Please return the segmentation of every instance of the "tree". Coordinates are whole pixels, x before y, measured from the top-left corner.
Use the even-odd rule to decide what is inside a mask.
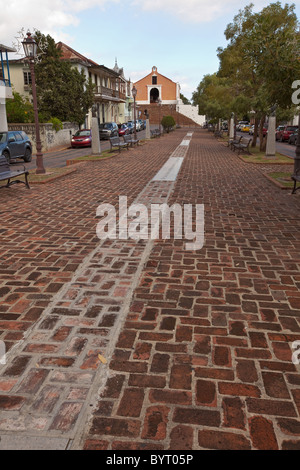
[[[180,93],[180,99],[182,100],[183,104],[185,104],[190,105],[191,104],[189,100],[184,95]]]
[[[291,86],[296,77],[300,77],[300,63],[297,59],[299,52],[300,40],[298,32],[298,22],[294,11],[295,5],[287,5],[283,6],[278,2],[265,7],[260,13],[252,13],[253,4],[251,4],[243,9],[234,17],[234,21],[228,25],[225,31],[225,36],[229,43],[225,49],[219,48],[218,53],[220,64],[218,75],[229,78],[235,90],[248,98],[248,111],[254,112],[256,128],[260,125],[260,145],[263,149],[262,127],[270,109],[275,105],[286,111],[292,107],[291,94]],[[252,144],[255,145],[256,133]]]
[[[199,106],[199,114],[206,115],[211,120],[216,122],[220,119],[229,119],[229,118],[234,107],[234,98],[232,94],[232,90],[229,82],[227,78],[221,77],[216,74],[209,74],[205,75],[192,96],[193,104]]]
[[[161,121],[161,124],[166,132],[169,133],[173,128],[176,124],[176,123],[173,117],[169,115],[165,116],[164,116]]]
[[[79,72],[76,68],[72,67],[71,63],[62,59],[62,53],[56,46],[54,39],[50,35],[46,36],[36,31],[35,38],[39,46],[38,52],[40,57],[35,66],[37,89],[38,104],[39,112],[43,115],[44,119],[48,120],[55,117],[62,121],[67,121],[76,122],[82,124],[88,111],[91,107],[93,103],[93,85],[90,79],[87,80],[83,71]]]
[[[33,107],[29,100],[17,92],[15,90],[13,93],[13,99],[6,100],[6,107],[7,119],[8,123],[29,123],[34,122],[34,114]]]

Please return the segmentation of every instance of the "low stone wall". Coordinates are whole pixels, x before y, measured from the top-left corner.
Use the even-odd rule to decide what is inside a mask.
[[[189,118],[199,125],[203,125],[206,120],[206,117],[198,114],[198,108],[199,107],[190,105],[181,104],[177,106],[177,111],[182,114]]]
[[[50,150],[50,149],[55,147],[65,145],[69,147],[72,135],[79,129],[78,124],[67,122],[63,122],[63,129],[56,132],[53,128],[53,125],[50,123],[44,123],[40,124],[40,134],[42,146],[42,151]],[[15,124],[10,123],[8,126],[8,130],[23,130],[27,134],[30,139],[32,143],[33,149],[33,153],[37,152],[36,151],[36,146],[35,125],[32,123],[27,124],[21,123],[13,123]]]

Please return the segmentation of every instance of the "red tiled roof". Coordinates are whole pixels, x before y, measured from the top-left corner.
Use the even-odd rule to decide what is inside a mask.
[[[61,49],[62,53],[62,59],[69,60],[78,60],[89,63],[90,64],[96,66],[100,65],[90,59],[87,58],[81,54],[62,42],[57,42],[57,47]]]

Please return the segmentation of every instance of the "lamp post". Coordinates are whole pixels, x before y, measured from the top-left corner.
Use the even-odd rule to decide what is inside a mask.
[[[299,111],[298,124],[298,130],[296,146],[295,152],[294,167],[294,175],[299,174],[300,172],[300,113]]]
[[[134,85],[132,89],[132,93],[134,100],[134,137],[135,141],[137,139],[136,130],[136,100],[137,90]]]
[[[27,32],[27,37],[22,43],[24,50],[25,56],[29,62],[30,71],[31,75],[32,86],[33,104],[35,120],[36,144],[36,164],[37,162],[36,174],[42,174],[46,172],[43,163],[42,145],[41,144],[39,124],[37,103],[36,84],[35,79],[35,75],[34,64],[37,52],[37,44],[35,40],[31,36],[31,32]]]

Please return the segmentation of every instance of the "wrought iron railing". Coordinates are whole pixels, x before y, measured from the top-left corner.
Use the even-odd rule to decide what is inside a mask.
[[[116,90],[103,86],[96,86],[95,89],[95,95],[106,96],[116,98],[118,98],[125,101],[126,97],[125,93],[124,93],[120,91]]]

